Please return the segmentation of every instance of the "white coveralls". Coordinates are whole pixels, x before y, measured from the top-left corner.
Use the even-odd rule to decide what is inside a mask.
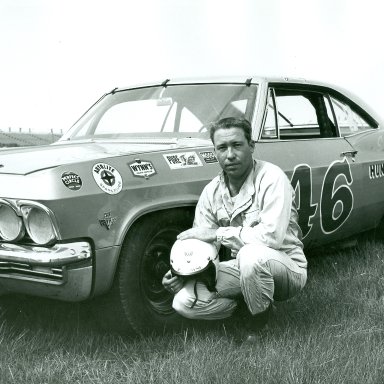
[[[251,314],[255,315],[265,310],[273,300],[285,300],[293,296],[304,287],[307,277],[307,262],[304,254],[300,228],[298,224],[298,216],[294,201],[294,191],[285,173],[278,167],[268,162],[257,160],[237,196],[231,197],[225,181],[225,175],[223,171],[205,187],[197,205],[195,214],[194,227],[217,228],[217,236],[218,246],[223,245],[231,249],[232,260],[220,262],[217,275],[216,292],[210,292],[203,283],[197,282],[197,303],[191,308],[195,301],[194,282],[189,280],[174,297],[173,308],[183,316],[194,319],[209,320],[222,319],[231,316],[237,306],[237,301],[242,295]]]

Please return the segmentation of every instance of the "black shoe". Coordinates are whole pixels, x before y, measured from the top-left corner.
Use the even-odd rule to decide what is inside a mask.
[[[244,303],[239,304],[238,310],[236,314],[238,318],[237,323],[235,335],[235,342],[240,345],[248,344],[249,345],[256,344],[260,339],[261,333],[260,331],[265,328],[267,324],[271,314],[273,310],[273,306],[272,301],[269,305],[266,310],[256,315],[251,315],[244,301]]]
[[[266,326],[270,317],[270,315],[273,309],[272,303],[271,302],[266,310],[256,315],[249,315],[245,324],[245,329],[241,332],[241,336],[237,338],[237,342],[242,345],[252,345],[257,344],[260,340],[261,335],[261,330],[263,330]]]
[[[265,311],[262,312],[252,316],[248,319],[246,326],[247,330],[251,332],[252,333],[261,331],[265,327],[269,320],[272,309],[273,307],[271,302]]]

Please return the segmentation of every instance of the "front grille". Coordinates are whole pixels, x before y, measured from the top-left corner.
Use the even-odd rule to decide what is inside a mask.
[[[27,264],[3,261],[0,261],[0,277],[7,277],[26,279],[42,280],[54,282],[61,282],[63,279],[63,268],[57,268],[59,267],[52,268],[48,267],[32,266]]]

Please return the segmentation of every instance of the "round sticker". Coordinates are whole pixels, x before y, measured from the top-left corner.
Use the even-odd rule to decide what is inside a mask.
[[[71,190],[75,190],[73,191],[79,190],[82,186],[82,181],[80,177],[80,176],[73,172],[66,172],[61,175],[61,177],[62,181],[65,186]]]
[[[119,172],[113,167],[105,163],[98,163],[93,166],[93,176],[95,181],[100,188],[105,192],[109,194],[116,194],[120,192],[122,188],[122,178]]]

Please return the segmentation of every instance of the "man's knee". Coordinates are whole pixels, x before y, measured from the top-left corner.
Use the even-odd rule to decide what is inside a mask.
[[[190,295],[188,291],[184,288],[183,288],[175,295],[173,301],[172,306],[175,311],[182,316],[190,319],[194,319],[196,316],[196,311],[193,310],[193,306],[195,299],[195,298]]]
[[[177,313],[186,318],[198,320],[215,320],[227,318],[232,315],[237,306],[236,300],[222,297],[218,298],[216,293],[210,292],[206,289],[198,291],[198,301],[190,289],[183,287],[175,296],[173,300],[173,307]]]
[[[250,273],[263,267],[270,259],[272,257],[270,248],[264,245],[260,244],[247,244],[241,248],[238,253],[239,266],[242,274],[247,273],[248,270]]]

